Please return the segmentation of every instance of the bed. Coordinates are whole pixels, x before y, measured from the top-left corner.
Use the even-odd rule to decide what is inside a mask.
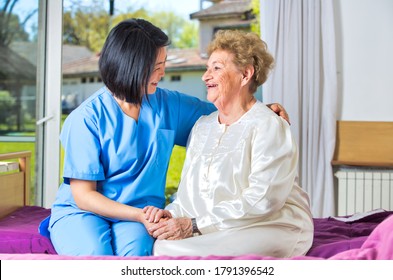
[[[29,205],[30,173],[30,152],[19,152],[0,155],[0,161],[10,161],[2,165],[13,166],[15,170],[8,169],[0,174],[0,260],[27,259],[38,259],[42,260],[55,259],[173,259],[251,259],[255,260],[264,259],[274,259],[270,257],[254,255],[234,256],[182,257],[119,257],[113,256],[75,257],[58,255],[52,245],[49,239],[38,233],[38,226],[41,221],[50,214],[50,210],[42,207]],[[292,258],[305,260],[334,259],[367,259],[371,260],[378,259],[393,259],[393,211],[380,209],[342,217],[314,218],[315,232],[313,246],[306,255]]]

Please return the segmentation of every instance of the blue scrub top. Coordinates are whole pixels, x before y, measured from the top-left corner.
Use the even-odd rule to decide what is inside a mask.
[[[63,178],[64,182],[60,186],[51,213],[50,226],[65,215],[83,211],[77,207],[73,198],[69,184],[70,178],[97,181],[97,191],[111,199],[125,204],[141,208],[147,205],[152,205],[163,208],[165,204],[165,190],[167,169],[174,144],[185,146],[192,127],[199,117],[210,113],[216,109],[212,104],[178,92],[158,88],[156,92],[144,98],[138,121],[136,121],[124,113],[110,92],[104,87],[99,90],[85,101],[67,117],[62,129],[60,139],[65,151]]]

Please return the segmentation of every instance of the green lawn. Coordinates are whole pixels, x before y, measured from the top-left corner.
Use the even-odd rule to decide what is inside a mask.
[[[184,162],[185,154],[185,148],[183,147],[175,146],[173,150],[172,156],[170,162],[168,171],[166,189],[166,194],[167,200],[177,189],[178,184],[180,179],[181,171]],[[31,185],[33,189],[35,187],[35,143],[17,142],[0,142],[0,153],[4,153],[22,151],[32,151],[31,166]],[[61,161],[60,165],[62,174],[63,159],[64,155],[61,149]],[[34,205],[34,197],[35,191],[33,190],[31,192],[32,196],[31,201]]]
[[[186,151],[184,147],[176,146],[175,146],[172,153],[168,170],[166,186],[166,192],[167,202],[169,198],[176,191],[180,180],[181,172],[183,165],[185,157]]]

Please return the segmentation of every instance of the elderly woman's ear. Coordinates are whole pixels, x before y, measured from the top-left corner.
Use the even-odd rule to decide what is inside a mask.
[[[246,66],[242,72],[243,76],[242,81],[242,85],[245,85],[249,83],[252,78],[254,74],[254,67],[251,65],[247,65],[249,66]]]

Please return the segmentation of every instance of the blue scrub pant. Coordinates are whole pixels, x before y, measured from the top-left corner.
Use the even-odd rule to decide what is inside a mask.
[[[65,255],[79,256],[86,255],[107,255],[130,256],[147,256],[152,254],[152,250],[154,238],[149,235],[143,224],[136,222],[123,221],[113,222],[91,213],[80,213],[68,215],[55,222],[50,229],[50,237],[54,247],[58,254]]]

